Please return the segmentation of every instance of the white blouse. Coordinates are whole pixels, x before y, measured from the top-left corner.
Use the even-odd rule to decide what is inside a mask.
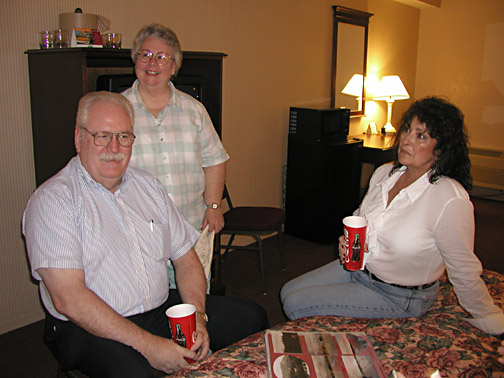
[[[474,220],[473,207],[466,190],[455,180],[444,177],[439,178],[433,185],[429,181],[429,172],[399,192],[387,207],[388,193],[407,168],[403,167],[390,176],[392,164],[386,164],[377,169],[371,179],[368,192],[355,214],[364,216],[368,219],[367,241],[369,253],[365,254],[364,262],[367,268],[383,281],[407,286],[420,285],[433,282],[440,278],[446,268],[450,280],[461,304],[475,319],[466,319],[475,326],[489,333],[499,334],[504,332],[504,314],[493,302],[481,277],[482,265],[474,253]]]

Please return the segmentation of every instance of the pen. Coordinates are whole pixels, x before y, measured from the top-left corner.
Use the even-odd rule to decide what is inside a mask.
[[[152,220],[149,221],[151,232],[155,231],[154,230],[153,227],[154,221]]]

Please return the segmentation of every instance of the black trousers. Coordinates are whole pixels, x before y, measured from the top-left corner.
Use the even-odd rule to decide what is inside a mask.
[[[118,342],[94,336],[70,321],[61,321],[46,313],[44,339],[53,352],[63,370],[79,369],[91,378],[152,378],[153,370],[146,358],[133,348]],[[259,332],[269,327],[267,316],[263,308],[253,302],[244,299],[212,295],[207,295],[206,302],[206,309],[209,319],[207,326],[210,339],[210,348],[214,352],[255,333]],[[180,296],[177,290],[170,290],[169,298],[163,305],[150,311],[128,317],[133,322],[150,333],[167,338],[172,338],[167,317],[165,313],[166,309],[181,302]]]

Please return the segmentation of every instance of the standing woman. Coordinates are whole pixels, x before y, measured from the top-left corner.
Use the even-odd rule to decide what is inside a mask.
[[[502,334],[504,330],[504,313],[494,303],[481,277],[482,265],[473,252],[474,238],[474,220],[473,207],[467,192],[471,186],[470,165],[467,140],[462,113],[458,108],[441,98],[430,97],[415,101],[403,116],[395,143],[397,158],[394,164],[386,164],[378,168],[371,179],[368,191],[355,215],[365,216],[368,221],[366,242],[368,250],[364,257],[365,269],[354,272],[346,271],[338,260],[290,281],[282,288],[281,295],[284,310],[289,318],[318,315],[331,315],[367,318],[395,318],[418,317],[425,313],[435,300],[439,285],[438,281],[445,269],[461,304],[473,317],[466,320],[476,327],[492,334]],[[340,236],[340,261],[344,256],[344,239]]]
[[[226,172],[226,162],[229,158],[212,124],[210,117],[202,104],[189,95],[177,90],[171,81],[181,67],[182,59],[181,47],[176,35],[171,29],[159,24],[150,24],[142,28],[136,35],[131,52],[137,78],[132,87],[122,93],[133,105],[135,113],[135,121],[134,130],[137,137],[131,159],[131,165],[148,171],[159,179],[178,209],[189,223],[199,231],[208,225],[210,231],[218,232],[225,226],[221,205]],[[170,265],[170,287],[175,287],[173,270]]]

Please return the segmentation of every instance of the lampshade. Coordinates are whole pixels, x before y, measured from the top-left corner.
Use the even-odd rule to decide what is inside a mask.
[[[390,102],[397,100],[401,100],[410,98],[410,97],[406,89],[399,76],[395,75],[389,76],[384,76],[380,81],[377,89],[375,93],[374,100],[384,100]]]
[[[375,100],[383,100],[387,102],[387,122],[384,126],[385,134],[392,134],[397,132],[391,123],[392,107],[394,101],[399,100],[407,99],[410,97],[406,89],[399,76],[395,75],[385,76],[379,81],[378,87],[373,98]]]
[[[357,97],[362,97],[363,89],[363,75],[359,74],[354,74],[348,82],[344,88],[341,93]]]

